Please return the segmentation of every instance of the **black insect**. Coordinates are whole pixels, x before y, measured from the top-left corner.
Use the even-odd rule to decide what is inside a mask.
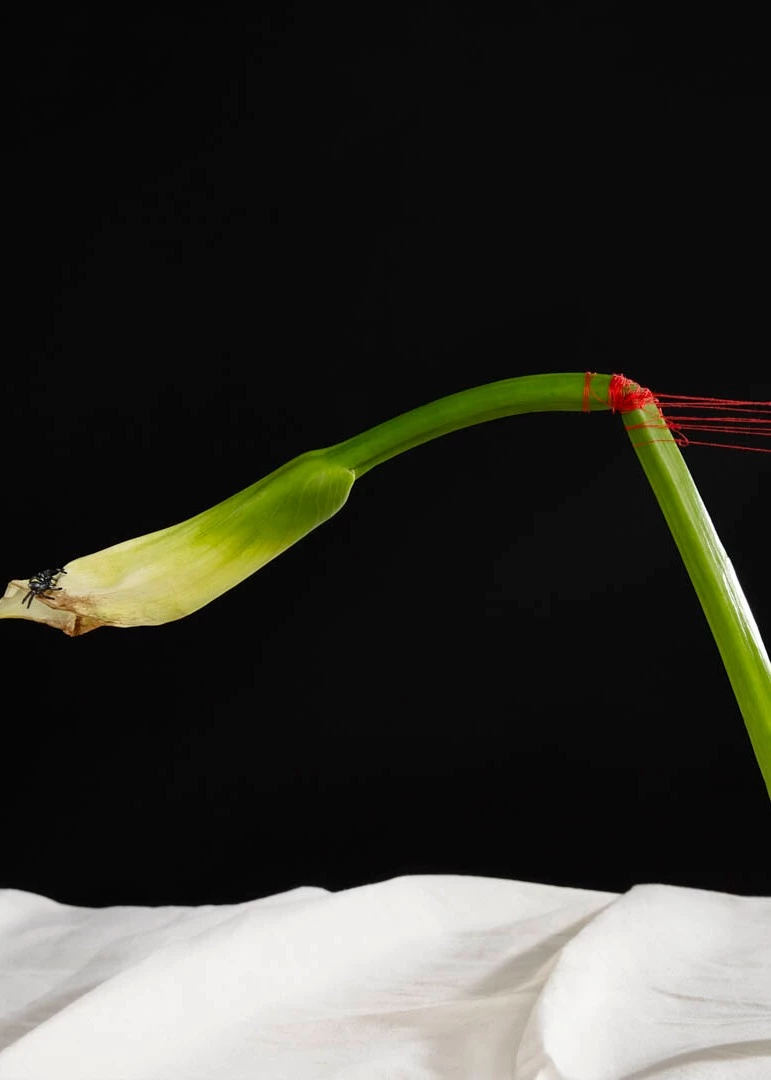
[[[61,587],[55,586],[54,582],[60,574],[66,574],[67,572],[61,568],[43,570],[29,579],[28,584],[29,591],[22,600],[22,605],[27,604],[28,610],[31,606],[32,600],[37,596],[41,596],[50,591],[60,591]]]

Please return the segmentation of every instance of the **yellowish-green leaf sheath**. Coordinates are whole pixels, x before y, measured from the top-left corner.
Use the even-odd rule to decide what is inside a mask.
[[[343,507],[354,480],[353,472],[325,458],[324,452],[309,452],[295,459],[248,488],[185,522],[124,542],[65,564],[66,575],[56,581],[61,590],[33,599],[29,608],[21,604],[28,587],[24,581],[12,581],[0,604],[0,618],[32,618],[57,627],[74,637],[101,626],[126,627],[156,625],[179,619],[199,609],[255,572]]]
[[[590,405],[592,411],[607,409],[611,375],[593,375],[588,397],[585,373],[538,375],[506,380],[460,392],[416,409],[335,446],[303,454],[257,483],[188,521],[123,543],[66,564],[67,574],[55,582],[62,590],[36,596],[28,607],[21,604],[29,589],[25,580],[12,581],[0,603],[0,618],[29,618],[56,626],[73,636],[101,626],[157,625],[186,616],[229,590],[338,511],[344,504],[355,479],[390,458],[441,435],[485,421],[531,411],[579,411]],[[630,437],[675,539],[715,637],[771,795],[771,665],[747,602],[683,459],[655,404],[623,415]]]

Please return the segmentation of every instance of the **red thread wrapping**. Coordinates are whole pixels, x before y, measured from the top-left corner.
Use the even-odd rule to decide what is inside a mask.
[[[582,411],[589,413],[591,409],[590,397],[591,385],[592,378],[595,373],[587,371],[585,374],[582,403]]]
[[[586,412],[590,412],[591,400],[595,400],[605,406],[609,406],[613,412],[625,413],[656,402],[656,398],[649,389],[641,387],[636,383],[620,374],[614,374],[611,379],[608,390],[607,400],[603,399],[592,389],[591,382],[596,373],[586,371],[585,376],[582,401],[582,409]]]
[[[691,431],[756,439],[771,439],[771,401],[756,402],[734,399],[725,399],[667,394],[655,394],[622,375],[616,373],[611,379],[608,390],[607,404],[613,412],[626,413],[654,404],[657,408],[658,418],[627,426],[629,431],[641,428],[668,428],[679,446],[699,445],[719,447],[771,454],[771,448],[734,442],[707,441],[690,438],[687,432]],[[591,388],[592,372],[586,372],[582,406],[584,411],[590,411],[590,400],[603,401]],[[678,410],[674,414],[664,415],[662,407]],[[696,415],[686,411],[695,409]]]
[[[608,402],[613,412],[625,413],[652,404],[657,404],[656,399],[650,390],[639,385],[622,375],[614,374],[611,379],[608,392]]]

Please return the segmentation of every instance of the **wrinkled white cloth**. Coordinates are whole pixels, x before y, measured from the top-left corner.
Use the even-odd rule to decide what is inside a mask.
[[[12,889],[0,891],[0,1080],[485,1080],[771,1080],[771,901],[668,886],[642,885],[618,894],[503,880],[450,876],[414,876],[333,893],[310,887],[255,901],[223,906],[81,908]]]

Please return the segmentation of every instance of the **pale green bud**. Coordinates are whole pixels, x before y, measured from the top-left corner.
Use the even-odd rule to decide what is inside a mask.
[[[304,453],[251,486],[187,521],[113,546],[65,564],[66,573],[54,581],[61,591],[48,591],[34,597],[28,607],[21,602],[29,590],[27,581],[12,580],[0,602],[0,618],[25,618],[57,627],[72,637],[104,625],[122,627],[163,624],[191,614],[245,579],[337,512],[344,505],[355,478],[354,472],[330,460],[326,450]]]

